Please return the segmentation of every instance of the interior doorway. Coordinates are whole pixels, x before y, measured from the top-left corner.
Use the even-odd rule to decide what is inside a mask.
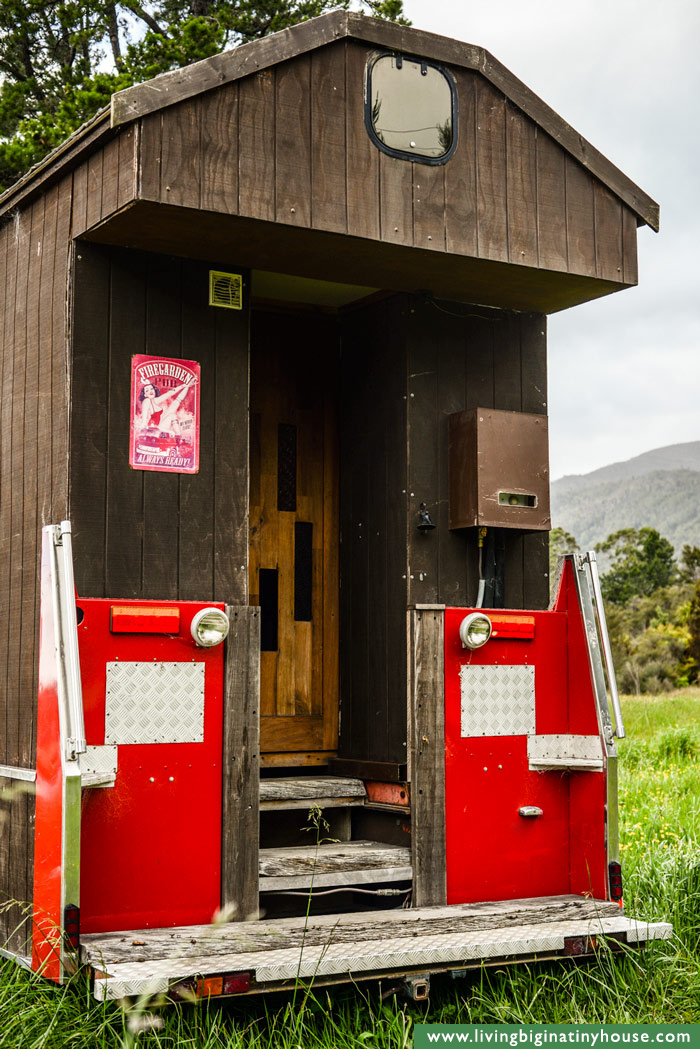
[[[261,606],[261,750],[263,765],[299,765],[321,763],[337,749],[338,731],[339,563],[338,458],[338,339],[334,319],[309,312],[292,313],[255,310],[252,315],[250,397],[250,525],[249,580],[250,603]]]

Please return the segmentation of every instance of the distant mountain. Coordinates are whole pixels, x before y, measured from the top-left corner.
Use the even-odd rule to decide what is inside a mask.
[[[700,546],[700,441],[673,445],[650,451],[624,462],[615,463],[584,475],[569,475],[552,483],[552,523],[575,535],[581,549],[589,549],[613,532],[625,527],[653,527],[672,542],[678,553],[686,542]]]

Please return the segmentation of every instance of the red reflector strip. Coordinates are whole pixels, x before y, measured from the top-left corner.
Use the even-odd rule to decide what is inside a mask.
[[[80,912],[78,907],[74,905],[67,905],[64,909],[64,931],[67,944],[73,949],[77,950],[80,945]]]
[[[623,897],[623,885],[621,865],[618,861],[611,861],[609,864],[609,875],[610,897],[611,901],[620,902]]]
[[[492,624],[492,638],[531,639],[535,634],[535,616],[495,615],[489,612],[488,614]]]
[[[156,633],[171,634],[178,633],[180,628],[180,610],[176,607],[147,607],[146,606],[112,606],[110,610],[111,614],[111,631],[117,633],[127,632],[132,633]]]

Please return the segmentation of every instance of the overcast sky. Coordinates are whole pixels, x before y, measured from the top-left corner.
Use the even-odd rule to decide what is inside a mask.
[[[497,0],[478,4],[455,0],[404,0],[404,7],[414,26],[485,47],[656,201],[661,206],[661,230],[658,235],[645,226],[638,228],[639,286],[552,316],[549,320],[549,393],[551,477],[584,472],[661,446],[700,439],[700,208],[696,199],[700,185],[700,60],[700,4],[695,0],[667,0],[663,5],[645,0],[588,0],[584,4],[557,0]]]

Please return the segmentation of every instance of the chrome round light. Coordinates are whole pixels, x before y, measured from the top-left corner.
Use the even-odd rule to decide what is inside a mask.
[[[459,633],[463,646],[472,649],[476,649],[482,646],[489,640],[492,630],[492,625],[490,620],[486,614],[479,612],[473,612],[464,618],[460,624]]]
[[[228,634],[230,625],[227,615],[221,610],[211,607],[207,607],[197,612],[193,618],[191,625],[191,633],[196,644],[202,647],[213,647],[224,641]]]

